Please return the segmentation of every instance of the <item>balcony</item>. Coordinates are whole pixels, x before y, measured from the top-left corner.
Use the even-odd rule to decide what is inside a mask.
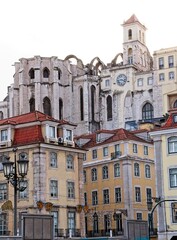
[[[118,151],[111,153],[111,160],[115,159],[121,156],[122,154],[122,152],[121,151]]]
[[[110,237],[110,230],[106,230],[108,231],[101,229],[103,230],[99,230],[96,234],[94,231],[87,231],[87,237]],[[121,231],[116,229],[112,229],[112,235],[113,237],[118,236],[122,236],[124,233],[123,228]]]
[[[66,238],[71,237],[81,237],[80,230],[81,229],[55,229],[55,237],[68,237]]]

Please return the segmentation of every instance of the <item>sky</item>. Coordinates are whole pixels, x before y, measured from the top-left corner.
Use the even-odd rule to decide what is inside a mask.
[[[130,18],[132,14],[135,14],[140,22],[147,27],[146,36],[146,43],[152,56],[154,51],[163,48],[173,47],[177,46],[177,21],[176,0],[96,0],[5,0],[0,2],[0,69],[0,102],[7,96],[7,87],[13,83],[13,76],[15,72],[14,63],[19,61],[20,58],[29,58],[39,54],[42,57],[47,57],[56,56],[60,59],[64,59],[68,55],[72,54],[81,59],[84,64],[90,63],[93,58],[98,57],[106,64],[111,62],[118,53],[122,52],[123,32],[122,23]]]

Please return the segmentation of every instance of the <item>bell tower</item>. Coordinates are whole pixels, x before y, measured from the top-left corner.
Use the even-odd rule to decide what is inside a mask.
[[[122,24],[123,28],[123,64],[126,65],[134,65],[140,70],[146,71],[150,70],[151,61],[151,57],[148,49],[146,45],[146,34],[145,36],[146,31],[146,27],[142,24],[139,21],[137,17],[133,14],[129,19]]]

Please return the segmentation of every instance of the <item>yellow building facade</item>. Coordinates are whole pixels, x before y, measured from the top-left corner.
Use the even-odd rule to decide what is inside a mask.
[[[84,189],[85,203],[88,207],[88,211],[85,216],[86,232],[86,236],[104,236],[108,235],[119,236],[128,236],[127,220],[148,221],[148,217],[147,202],[152,201],[152,197],[156,197],[155,188],[154,151],[152,142],[146,138],[146,140],[139,137],[135,134],[122,129],[118,129],[116,130],[102,130],[93,134],[82,136],[77,139],[77,143],[84,148],[88,150],[84,164]],[[140,134],[144,134],[142,130]]]
[[[23,192],[17,191],[17,222],[18,234],[21,235],[21,222],[23,214],[49,214],[53,215],[54,223],[54,232],[56,237],[78,236],[84,236],[84,214],[77,211],[79,206],[83,204],[83,191],[82,187],[83,165],[83,156],[85,151],[75,147],[73,136],[73,131],[74,125],[64,121],[59,121],[39,112],[34,112],[7,119],[0,120],[0,132],[1,136],[0,147],[0,154],[1,158],[0,167],[0,205],[1,209],[0,220],[0,235],[13,235],[13,227],[14,223],[13,219],[14,211],[14,186],[4,177],[3,170],[3,161],[9,158],[13,163],[15,158],[18,160],[23,152],[29,161],[27,177],[23,180],[27,182],[27,187]],[[19,149],[13,153],[14,148]]]

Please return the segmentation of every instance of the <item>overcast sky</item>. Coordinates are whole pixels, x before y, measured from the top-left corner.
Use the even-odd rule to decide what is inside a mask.
[[[0,42],[0,65],[1,69],[0,100],[4,99],[7,93],[7,87],[13,83],[13,75],[15,71],[12,65],[22,57],[29,58],[38,55],[45,57],[57,56],[59,59],[63,59],[70,54],[73,54],[82,60],[84,64],[90,63],[93,58],[97,56],[106,64],[110,62],[114,58],[117,53],[122,52],[123,32],[121,24],[133,14],[135,14],[141,23],[147,27],[146,36],[146,43],[152,55],[154,50],[177,46],[177,19],[176,0],[88,0],[2,0],[0,3],[0,29],[1,33]]]

